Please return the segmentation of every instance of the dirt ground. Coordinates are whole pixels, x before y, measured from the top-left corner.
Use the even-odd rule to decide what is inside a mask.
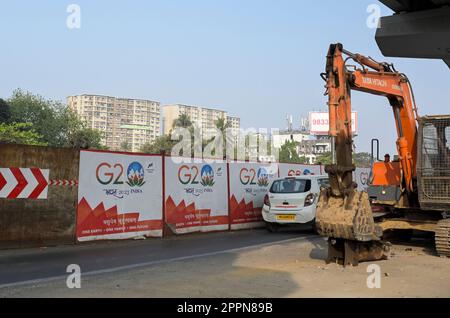
[[[33,286],[0,289],[0,297],[170,297],[226,297],[260,297],[265,298],[284,297],[450,297],[450,260],[437,257],[428,241],[417,241],[394,246],[390,260],[375,263],[381,267],[381,289],[370,289],[367,285],[369,263],[365,263],[355,268],[344,268],[334,264],[328,265],[324,263],[326,243],[322,238],[309,238],[302,241],[285,243],[241,252],[229,253],[189,260],[156,265],[135,270],[86,277],[82,279],[81,289],[71,290],[66,287],[65,280]]]

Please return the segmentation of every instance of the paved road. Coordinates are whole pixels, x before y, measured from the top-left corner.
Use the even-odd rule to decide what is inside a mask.
[[[309,231],[287,231],[275,234],[271,234],[264,230],[251,230],[249,231],[231,232],[175,237],[162,240],[156,239],[141,241],[109,242],[77,246],[70,246],[42,249],[0,251],[0,288],[24,285],[33,283],[49,281],[66,276],[66,267],[71,264],[79,265],[84,275],[93,275],[148,266],[170,262],[236,251],[236,250],[274,244],[278,242],[305,238],[313,236]]]

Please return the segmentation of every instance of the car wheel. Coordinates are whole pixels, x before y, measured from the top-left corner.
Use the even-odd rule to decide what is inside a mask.
[[[279,225],[275,223],[266,222],[266,227],[269,232],[274,233],[278,232],[279,228]]]

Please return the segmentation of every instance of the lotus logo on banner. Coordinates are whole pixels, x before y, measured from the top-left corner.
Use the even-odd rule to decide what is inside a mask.
[[[134,162],[129,165],[129,166],[127,170],[127,177],[128,179],[127,184],[132,187],[141,187],[146,183],[144,180],[144,175],[145,175],[143,167],[139,162]]]
[[[204,165],[201,171],[201,184],[205,187],[213,187],[215,183],[214,180],[214,171],[210,165]]]
[[[269,176],[267,170],[264,168],[260,168],[258,171],[257,176],[258,182],[258,186],[263,187],[267,187],[269,184]]]

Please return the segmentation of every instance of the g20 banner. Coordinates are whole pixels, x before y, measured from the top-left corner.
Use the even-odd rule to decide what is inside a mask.
[[[195,232],[202,232],[228,230],[229,226],[228,205],[227,199],[228,185],[227,165],[224,163],[179,163],[182,158],[176,158],[166,157],[165,179],[166,195],[165,201],[166,223],[174,233],[181,234]]]
[[[106,239],[124,239],[143,236],[150,237],[162,237],[163,222],[162,217],[163,202],[162,177],[162,158],[158,156],[112,153],[107,152],[81,151],[80,156],[80,163],[77,218],[77,227],[76,231],[78,242]]]
[[[262,210],[264,198],[268,191],[272,181],[278,177],[278,164],[271,165],[258,163],[229,163],[230,193],[229,204],[230,208],[231,230],[259,227],[263,225]]]
[[[319,175],[322,173],[321,170],[321,166],[319,165],[312,165],[292,164],[279,164],[279,173],[281,178],[287,177],[291,177],[309,175]]]
[[[355,172],[354,173],[354,178],[355,182],[358,184],[358,190],[361,191],[365,191],[367,190],[369,186],[371,169],[369,168],[356,168]]]

